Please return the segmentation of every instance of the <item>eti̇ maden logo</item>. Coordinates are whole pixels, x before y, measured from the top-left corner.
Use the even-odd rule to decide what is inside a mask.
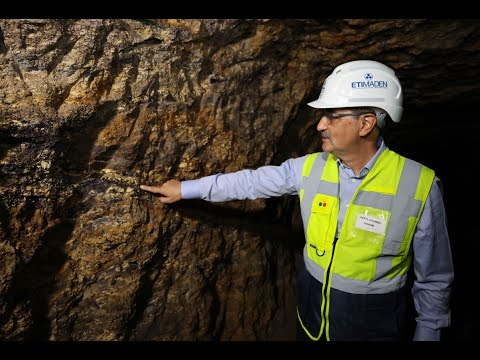
[[[365,73],[364,76],[365,81],[353,81],[351,84],[352,88],[355,89],[376,88],[386,88],[389,86],[388,85],[387,81],[383,80],[373,80],[374,77],[372,73]]]

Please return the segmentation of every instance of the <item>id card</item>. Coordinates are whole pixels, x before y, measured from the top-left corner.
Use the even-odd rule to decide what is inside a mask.
[[[362,214],[358,214],[355,226],[360,229],[376,233],[381,235],[385,235],[385,230],[387,222],[383,219],[377,217],[369,216]]]

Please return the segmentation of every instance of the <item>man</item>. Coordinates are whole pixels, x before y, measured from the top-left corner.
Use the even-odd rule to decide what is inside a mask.
[[[227,201],[237,199],[250,199],[299,194],[300,203],[306,241],[303,253],[303,263],[299,273],[297,298],[298,340],[405,340],[408,326],[407,315],[408,294],[407,277],[412,262],[415,278],[411,289],[417,314],[414,340],[440,341],[442,329],[450,326],[450,296],[453,279],[453,265],[440,182],[432,169],[398,154],[387,148],[380,133],[387,121],[399,122],[401,118],[403,97],[401,85],[393,70],[382,63],[368,60],[357,60],[337,66],[325,81],[318,99],[307,105],[323,110],[317,127],[322,139],[323,152],[287,160],[279,166],[264,166],[254,170],[245,169],[231,174],[216,174],[195,180],[185,181],[170,180],[158,187],[141,185],[141,189],[159,194],[161,203],[172,203],[182,199],[200,198],[209,201]]]

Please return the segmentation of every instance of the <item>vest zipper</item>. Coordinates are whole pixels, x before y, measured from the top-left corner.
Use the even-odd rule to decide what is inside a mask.
[[[330,302],[329,295],[329,290],[331,282],[331,278],[330,274],[334,256],[336,244],[338,238],[334,238],[332,246],[332,254],[326,272],[326,282],[323,287],[323,299],[322,303],[323,303],[321,315],[322,321],[324,325],[324,334],[327,341],[330,341],[329,332],[329,326],[327,316],[327,309],[329,309]]]

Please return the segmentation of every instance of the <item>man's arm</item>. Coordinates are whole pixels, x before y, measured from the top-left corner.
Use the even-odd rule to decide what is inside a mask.
[[[266,165],[255,170],[245,169],[233,173],[225,174],[220,173],[194,180],[180,181],[174,180],[170,180],[158,186],[154,186],[140,185],[141,189],[161,195],[159,200],[163,203],[172,203],[184,199],[202,199],[208,201],[214,202],[275,197],[285,195],[294,195],[298,193],[301,183],[301,175],[303,166],[306,156],[287,160],[278,166]]]
[[[445,209],[442,196],[440,180],[436,177],[428,197],[413,240],[413,250],[414,256],[413,265],[416,278],[413,285],[412,292],[417,313],[417,324],[414,339],[416,341],[440,341],[441,328],[450,326],[450,304],[451,288],[454,275],[453,262],[447,229]]]

